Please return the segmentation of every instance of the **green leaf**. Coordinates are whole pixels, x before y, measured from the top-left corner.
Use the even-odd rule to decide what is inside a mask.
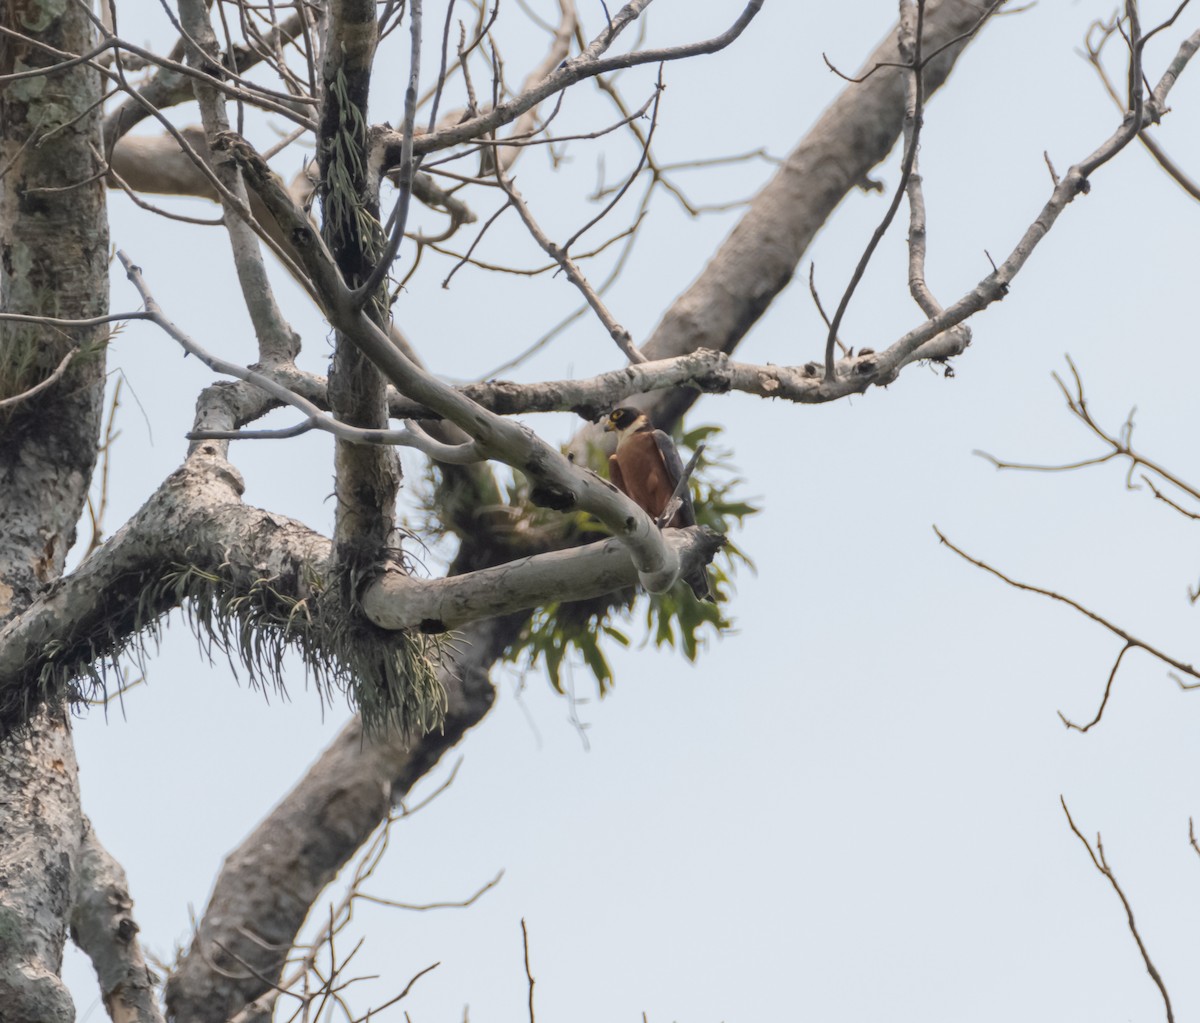
[[[584,664],[595,678],[601,697],[607,693],[616,679],[604,648],[608,641],[628,648],[633,640],[620,621],[635,622],[635,612],[645,620],[641,644],[677,648],[690,662],[698,659],[709,637],[730,630],[734,623],[722,612],[733,591],[732,576],[740,564],[754,569],[753,563],[737,545],[729,541],[708,569],[716,603],[698,601],[683,582],[668,593],[654,596],[640,593],[630,601],[627,593],[584,601],[550,605],[535,612],[519,636],[505,652],[506,659],[530,669],[541,665],[554,689],[563,693],[562,668],[570,661]],[[680,447],[693,450],[701,443],[707,445],[689,482],[699,524],[726,534],[760,508],[736,492],[744,483],[733,468],[730,454],[713,443],[722,430],[716,425],[700,425],[678,435]],[[585,542],[607,533],[597,521],[584,513],[562,514],[535,507],[529,501],[529,483],[519,472],[507,488],[514,528],[556,532],[561,543]],[[597,452],[593,460],[602,472],[607,468]]]

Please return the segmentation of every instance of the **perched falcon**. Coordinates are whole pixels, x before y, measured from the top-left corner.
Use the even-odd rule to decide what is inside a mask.
[[[615,433],[617,437],[616,451],[609,458],[610,477],[613,483],[654,519],[661,515],[672,495],[683,473],[683,464],[672,440],[665,432],[656,429],[644,413],[633,407],[619,407],[610,414],[604,424],[604,431]],[[667,526],[676,528],[696,525],[696,519],[689,488],[685,485],[680,495],[682,503]],[[712,600],[705,571],[701,570],[697,575],[686,580],[698,598]]]

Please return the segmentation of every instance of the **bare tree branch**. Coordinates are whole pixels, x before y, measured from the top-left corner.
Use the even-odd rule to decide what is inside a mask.
[[[1109,699],[1116,674],[1124,655],[1133,648],[1133,644],[1126,643],[1118,654],[1107,681],[1101,703],[1093,719],[1085,725],[1081,726],[1071,721],[1059,710],[1058,715],[1068,729],[1074,729],[1084,734],[1100,721]]]
[[[1097,871],[1106,878],[1117,895],[1126,913],[1128,926],[1140,953],[1147,971],[1158,989],[1163,1000],[1168,1023],[1174,1023],[1174,1016],[1168,992],[1162,979],[1150,957],[1137,928],[1131,905],[1106,860],[1100,836],[1097,834],[1095,851],[1077,827],[1070,814],[1064,798],[1060,796],[1060,802],[1063,808],[1071,830],[1085,847]]]
[[[79,866],[79,890],[71,916],[71,932],[76,943],[90,958],[97,974],[105,1007],[111,1019],[120,1023],[162,1023],[163,1017],[158,1005],[157,979],[146,965],[137,936],[139,928],[132,915],[133,903],[128,891],[125,873],[99,841],[90,822],[85,819],[82,849]]]
[[[1053,591],[1014,580],[986,563],[969,555],[949,541],[935,525],[933,530],[941,543],[970,563],[995,576],[1016,589],[1045,596],[1067,605],[1103,627],[1124,641],[1128,648],[1140,648],[1164,663],[1193,678],[1200,680],[1200,671],[1193,667],[1172,657],[1161,650],[1133,636],[1108,620],[1069,597]],[[1109,687],[1113,680],[1110,674]]]
[[[997,468],[1048,473],[1067,472],[1105,463],[1122,457],[1129,460],[1126,475],[1126,487],[1131,490],[1139,488],[1134,481],[1134,473],[1142,467],[1192,500],[1200,503],[1200,489],[1188,483],[1161,465],[1145,457],[1132,447],[1132,438],[1136,408],[1131,409],[1118,434],[1114,435],[1098,424],[1092,415],[1085,395],[1081,377],[1071,357],[1066,357],[1074,388],[1070,388],[1057,373],[1052,376],[1066,400],[1068,411],[1111,449],[1105,454],[1068,463],[1052,464],[1021,463],[1002,460],[981,450],[974,452]],[[1186,516],[1196,518],[1200,515],[1188,511],[1161,491],[1149,476],[1141,473],[1141,478],[1150,488],[1155,497]]]
[[[1124,109],[1124,103],[1118,95],[1103,65],[1101,54],[1105,44],[1118,29],[1116,16],[1109,21],[1096,21],[1089,29],[1085,38],[1086,58],[1097,73],[1106,92],[1120,109]],[[1143,129],[1137,138],[1168,175],[1186,192],[1193,198],[1200,200],[1200,185],[1194,181],[1171,159],[1148,131]],[[1093,41],[1096,32],[1100,33],[1099,41]],[[1200,33],[1195,37],[1200,41]]]
[[[704,348],[730,353],[779,292],[787,285],[813,238],[843,197],[867,178],[869,170],[885,157],[901,134],[905,108],[905,76],[891,69],[843,91],[785,160],[777,173],[760,192],[694,283],[671,305],[643,350],[652,362]],[[927,99],[944,83],[968,39],[992,5],[974,0],[944,0],[927,4],[925,36],[929,51],[938,54],[926,64],[924,81]],[[656,396],[652,404],[658,422],[673,422],[694,402],[696,392],[676,389]],[[863,67],[900,60],[893,29]],[[863,379],[856,367],[838,367],[838,386]],[[959,353],[969,340],[969,334],[940,349],[943,357]],[[940,330],[923,334],[917,346],[933,339]],[[889,381],[893,365],[875,379]]]
[[[528,983],[528,1010],[530,1023],[535,1023],[534,1000],[534,990],[535,982],[531,970],[529,955],[528,932],[525,920],[522,917],[521,926],[523,943],[525,971]]]
[[[639,16],[651,0],[631,0],[616,18],[579,56],[563,62],[537,85],[487,112],[470,118],[455,126],[444,128],[414,140],[414,153],[423,155],[486,136],[511,122],[549,97],[580,81],[615,69],[682,59],[717,52],[735,41],[761,8],[763,0],[750,0],[738,18],[727,31],[711,39],[700,42],[607,57],[602,56],[625,27]],[[399,146],[403,140],[397,136],[392,144]]]
[[[902,162],[900,182],[885,214],[873,233],[858,262],[831,320],[825,346],[824,375],[827,382],[836,381],[834,350],[839,327],[857,287],[878,245],[886,233],[907,190],[908,182],[914,168],[921,127],[924,101],[921,78],[923,70],[922,53],[922,39],[924,30],[925,0],[915,0],[915,25],[908,25],[906,15],[912,8],[911,4],[902,4],[902,14],[898,33],[901,37],[898,47],[903,55],[906,48],[911,52],[910,79],[911,116],[906,118],[906,144]],[[1000,3],[996,0],[993,9]]]
[[[547,254],[556,261],[565,273],[567,278],[582,294],[618,347],[631,363],[645,362],[646,358],[634,347],[629,331],[618,323],[567,251],[552,242],[536,222],[523,198],[497,164],[497,178],[508,197],[509,204],[515,208],[532,236]]]

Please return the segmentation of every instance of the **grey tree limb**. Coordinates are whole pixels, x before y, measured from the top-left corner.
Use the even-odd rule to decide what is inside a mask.
[[[83,658],[102,661],[120,651],[138,631],[152,627],[157,619],[177,606],[186,593],[155,586],[166,574],[185,568],[214,577],[223,593],[246,596],[265,584],[284,599],[301,604],[313,601],[332,561],[331,541],[295,520],[241,503],[242,480],[213,442],[199,443],[186,465],[171,476],[129,522],[75,571],[0,629],[0,706],[19,706],[29,690],[31,674],[48,661]],[[495,615],[530,609],[555,600],[582,599],[635,584],[640,576],[625,544],[610,540],[438,579],[416,579],[383,569],[364,582],[360,602],[369,620],[384,630],[402,630],[423,625],[436,633]],[[685,573],[707,564],[721,544],[719,536],[698,529],[665,531],[661,542]]]
[[[132,914],[133,903],[123,869],[99,841],[89,820],[85,818],[78,872],[78,890],[71,916],[71,933],[74,941],[89,957],[97,973],[104,1005],[113,1023],[162,1023],[163,1017],[158,1002],[157,979],[146,964],[137,937],[139,928]]]
[[[73,1023],[75,1006],[60,976],[68,920],[74,899],[81,830],[77,767],[69,725],[62,713],[43,707],[36,712],[23,736],[5,738],[0,748],[0,831],[5,836],[0,852],[0,958],[0,1000],[8,1023]]]
[[[639,578],[625,546],[614,539],[522,558],[490,568],[437,580],[422,580],[397,570],[387,571],[362,594],[364,612],[376,624],[389,630],[431,626],[437,631],[458,627],[469,622],[559,602],[583,600],[634,586]],[[680,563],[682,577],[703,569],[725,542],[721,535],[700,527],[669,530],[663,535]]]
[[[249,224],[238,213],[249,205],[246,189],[236,165],[218,161],[212,168],[225,189],[237,202],[225,204],[225,225],[243,298],[258,340],[260,359],[266,363],[290,361],[299,353],[299,337],[286,322],[269,281],[256,234]],[[202,0],[181,0],[179,7],[182,23],[187,33],[189,63],[215,77],[220,74],[219,47],[209,19],[209,12]],[[193,84],[204,124],[206,148],[211,153],[213,139],[230,129],[223,96],[203,80],[197,79]]]

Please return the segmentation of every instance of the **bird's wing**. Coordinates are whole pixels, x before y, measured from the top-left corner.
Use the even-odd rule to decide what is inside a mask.
[[[629,493],[622,474],[617,456],[615,454],[609,456],[608,462],[611,482],[621,491],[626,494]]]
[[[675,445],[669,436],[663,430],[655,430],[653,435],[672,490],[677,486],[683,474],[684,467]],[[674,519],[674,523],[683,527],[696,525],[695,513],[690,492],[690,486],[685,485],[679,496],[682,502],[681,506]]]

